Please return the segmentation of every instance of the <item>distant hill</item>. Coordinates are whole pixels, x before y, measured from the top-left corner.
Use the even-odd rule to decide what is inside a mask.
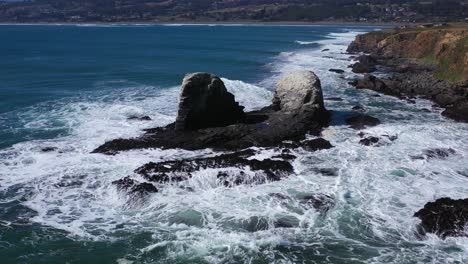
[[[468,0],[304,0],[160,0],[54,0],[0,1],[0,22],[148,22],[204,22],[215,21],[219,22],[240,21],[290,21],[313,22],[319,21],[350,22],[420,22],[461,21],[468,18]]]

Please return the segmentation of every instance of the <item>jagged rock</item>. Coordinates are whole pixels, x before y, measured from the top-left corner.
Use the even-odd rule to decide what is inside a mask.
[[[411,156],[411,158],[415,160],[421,159],[443,159],[455,154],[456,154],[456,151],[450,148],[432,148],[434,149],[430,149],[424,150],[422,154],[420,155],[415,156]]]
[[[194,73],[186,75],[183,81],[179,102],[178,114],[175,125],[175,129],[180,131],[189,130],[194,130],[202,128],[225,126],[241,121],[244,117],[243,108],[235,100],[233,95],[228,92],[222,80],[218,77],[212,74],[206,73]]]
[[[449,236],[459,236],[468,237],[468,233],[466,230],[468,223],[468,199],[455,200],[445,197],[447,198],[440,198],[434,202],[430,202],[425,205],[424,208],[416,212],[414,216],[421,219],[421,225],[426,232],[433,233],[444,239]]]
[[[58,148],[56,147],[44,147],[40,150],[43,152],[53,152],[58,150]]]
[[[358,62],[352,65],[352,71],[355,73],[370,73],[375,71],[377,62],[374,58],[368,55],[362,55],[357,58]]]
[[[382,80],[372,75],[368,74],[366,74],[363,79],[350,83],[350,84],[354,86],[358,89],[367,89],[382,93],[387,95],[398,96],[396,97],[401,97],[401,93],[388,87],[386,83]]]
[[[229,154],[224,154],[213,157],[203,158],[168,161],[156,163],[150,162],[135,170],[135,172],[141,175],[146,179],[150,181],[159,183],[178,182],[186,180],[191,178],[194,172],[206,169],[231,168],[244,169],[248,168],[256,174],[253,178],[245,177],[245,172],[242,171],[233,175],[226,171],[218,173],[218,179],[225,185],[252,184],[264,183],[266,181],[277,181],[284,177],[288,176],[294,172],[292,165],[288,161],[267,159],[261,160],[246,158],[254,154],[254,150],[248,150]]]
[[[316,138],[318,139],[308,140],[301,143],[301,147],[308,151],[315,151],[320,150],[333,148],[333,145],[328,141],[322,138]]]
[[[358,62],[352,65],[352,72],[357,73],[370,73],[375,71],[376,70],[375,66],[367,65],[360,62]]]
[[[148,129],[145,134],[139,137],[130,139],[118,139],[107,142],[92,152],[97,153],[114,154],[120,151],[143,148],[179,148],[189,150],[209,148],[220,150],[234,150],[247,148],[252,146],[269,147],[277,146],[286,140],[298,141],[304,139],[306,133],[318,134],[320,130],[329,120],[329,114],[324,106],[323,97],[320,82],[315,73],[303,71],[285,77],[279,83],[271,106],[244,114],[243,118],[234,124],[223,127],[213,127],[187,130],[183,129],[176,129],[177,123],[184,124],[180,118],[177,122],[161,128]],[[210,74],[208,78],[217,84],[201,82],[202,90],[207,89],[205,85],[222,85]],[[179,116],[187,116],[185,111],[179,111]],[[190,87],[199,82],[190,82]],[[184,83],[184,87],[188,86],[187,79]],[[182,107],[186,109],[185,102]]]
[[[354,116],[347,119],[345,121],[351,128],[356,129],[358,130],[363,129],[366,127],[370,127],[379,125],[381,123],[380,120],[371,116],[362,114],[360,115]]]
[[[372,137],[368,137],[361,140],[360,141],[359,143],[362,145],[369,146],[376,145],[378,142],[379,144],[380,138],[371,136]]]
[[[128,191],[129,193],[133,193],[141,195],[145,195],[150,193],[154,193],[158,192],[158,190],[153,184],[149,183],[139,183],[129,177],[125,177],[125,178],[112,182],[112,184],[116,185],[118,189]]]

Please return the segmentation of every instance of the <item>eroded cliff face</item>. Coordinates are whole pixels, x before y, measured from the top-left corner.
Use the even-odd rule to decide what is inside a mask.
[[[452,26],[454,25],[437,28],[415,28],[391,30],[372,32],[358,36],[348,49],[349,52],[359,52],[370,53],[376,56],[387,59],[419,59],[418,64],[433,64],[435,69],[432,73],[436,79],[445,80],[452,82],[466,82],[468,79],[468,24]]]

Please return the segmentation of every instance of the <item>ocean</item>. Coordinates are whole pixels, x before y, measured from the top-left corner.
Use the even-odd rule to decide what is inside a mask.
[[[339,263],[468,263],[468,238],[440,238],[431,234],[423,236],[416,231],[419,220],[412,215],[429,202],[441,197],[466,198],[468,191],[468,125],[451,121],[441,116],[442,109],[434,108],[429,100],[417,99],[413,103],[351,87],[348,82],[357,76],[347,66],[352,62],[345,49],[357,34],[380,29],[372,26],[320,25],[144,25],[83,24],[79,25],[0,25],[0,263]],[[229,90],[248,111],[270,104],[275,85],[282,76],[298,70],[312,70],[321,78],[327,108],[333,111],[333,121],[322,135],[336,147],[316,152],[292,150],[298,158],[292,162],[296,174],[280,181],[227,188],[216,182],[217,170],[198,171],[187,183],[187,189],[170,186],[144,199],[135,199],[117,189],[111,182],[133,174],[133,170],[148,162],[214,155],[211,150],[192,151],[151,149],[130,151],[111,156],[89,153],[108,140],[142,135],[142,129],[166,125],[175,120],[180,85],[185,74],[204,71],[220,76]],[[362,106],[367,113],[380,119],[381,125],[363,130],[369,135],[398,137],[395,141],[372,147],[360,145],[358,132],[344,125],[343,119],[355,105]],[[335,206],[325,214],[303,206],[299,198],[320,193],[335,198]],[[416,160],[410,157],[431,148],[453,148],[457,154],[444,159]],[[258,149],[260,153],[257,158],[270,157],[273,149]],[[286,201],[277,199],[272,193],[283,193],[292,198]],[[134,116],[151,116],[151,121],[128,120]],[[291,227],[275,227],[273,223],[279,220],[290,223]],[[343,75],[329,72],[331,68],[346,70]],[[320,168],[334,172],[334,176],[320,174]],[[384,68],[377,75],[386,75]]]

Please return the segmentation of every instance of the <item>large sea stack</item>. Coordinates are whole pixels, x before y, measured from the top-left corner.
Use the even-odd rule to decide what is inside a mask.
[[[178,115],[175,124],[175,130],[193,130],[203,128],[225,126],[241,121],[244,117],[243,108],[234,100],[234,95],[228,92],[224,84],[220,78],[212,74],[206,73],[194,73],[186,76],[183,81],[179,102]]]
[[[311,71],[300,71],[284,77],[277,85],[272,105],[259,110],[246,113],[243,112],[243,107],[236,102],[234,96],[228,92],[221,79],[214,75],[207,73],[196,73],[187,75],[183,81],[179,107],[177,121],[165,127],[150,129],[141,137],[129,139],[118,139],[107,142],[93,152],[110,154],[131,149],[148,148],[178,148],[190,150],[209,148],[224,150],[233,150],[256,146],[266,147],[277,146],[286,140],[299,141],[305,138],[306,133],[318,134],[321,128],[328,120],[329,115],[324,106],[321,84],[319,78]]]

